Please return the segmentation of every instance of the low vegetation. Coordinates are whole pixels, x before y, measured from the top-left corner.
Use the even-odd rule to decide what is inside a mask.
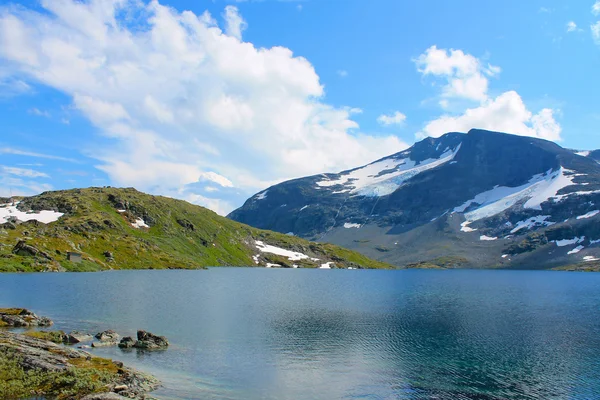
[[[19,210],[37,212],[45,209],[65,213],[58,221],[47,224],[31,221],[23,223],[7,223],[0,225],[0,272],[76,271],[81,272],[117,269],[198,269],[210,266],[254,266],[253,256],[259,253],[254,244],[255,240],[263,240],[268,244],[303,253],[319,259],[321,263],[334,261],[337,267],[390,268],[390,265],[372,260],[359,254],[336,246],[311,242],[292,236],[256,229],[220,216],[210,210],[176,199],[147,195],[136,190],[105,187],[48,192],[32,197],[20,199]],[[15,246],[20,240],[27,244],[26,249],[14,254]],[[81,253],[82,260],[68,260],[68,252]],[[304,262],[302,267],[319,267],[320,262]],[[146,226],[135,228],[136,222]]]
[[[10,348],[0,347],[0,399],[11,399],[34,398],[39,397],[61,399],[78,399],[92,393],[105,392],[107,385],[114,381],[117,373],[115,365],[110,360],[94,361],[84,365],[77,365],[64,371],[51,371],[31,370],[27,371],[21,367],[19,354]],[[110,362],[115,368],[105,368]]]

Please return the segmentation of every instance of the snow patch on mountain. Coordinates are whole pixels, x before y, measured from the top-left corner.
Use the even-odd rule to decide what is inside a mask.
[[[353,223],[344,223],[344,228],[348,229],[353,228],[360,228],[361,226],[361,224]]]
[[[592,217],[600,213],[600,210],[593,210],[595,211],[591,211],[583,215],[578,216],[576,219],[580,220],[581,219],[587,219]]]
[[[274,246],[266,244],[261,241],[255,241],[255,244],[258,250],[262,252],[274,254],[286,257],[291,261],[296,261],[304,259],[308,259],[309,257],[303,253],[295,252]]]
[[[521,221],[517,222],[515,228],[510,231],[511,235],[523,229],[530,229],[535,227],[546,226],[550,226],[556,224],[545,220],[552,216],[546,215],[540,215]]]
[[[583,259],[586,262],[596,261],[600,261],[600,259],[597,258],[593,256],[584,256]]]
[[[478,230],[473,228],[472,228],[468,225],[473,221],[468,221],[468,220],[461,223],[461,229],[459,229],[463,232],[473,232]]]
[[[137,218],[136,221],[131,224],[133,227],[138,229],[143,228],[149,228],[149,224],[148,226],[143,219],[139,218]]]
[[[567,253],[568,255],[575,254],[579,252],[584,249],[584,246],[580,246],[582,245],[578,246]]]
[[[344,186],[346,187],[333,193],[349,193],[371,197],[384,196],[392,193],[402,185],[406,181],[420,173],[451,161],[460,149],[460,144],[454,149],[447,148],[438,158],[432,158],[424,160],[418,163],[408,158],[390,158],[381,160],[365,166],[342,174],[336,179],[328,179],[319,181],[316,183],[318,187],[325,187]]]
[[[591,152],[589,151],[579,151],[574,154],[576,154],[584,157],[588,157],[589,156]]]
[[[492,237],[484,235],[481,235],[479,239],[481,241],[493,241],[499,239],[496,237]]]
[[[268,190],[264,190],[266,191],[261,192],[256,195],[255,196],[255,200],[264,200],[267,196],[267,194]]]
[[[582,243],[585,239],[585,237],[576,237],[572,239],[567,239],[557,240],[553,242],[559,247],[569,246],[570,245]]]
[[[497,186],[490,190],[481,193],[477,195],[472,199],[455,208],[453,212],[464,213],[471,205],[480,205],[475,210],[465,213],[465,218],[469,221],[475,221],[495,215],[508,209],[521,201],[526,200],[523,207],[527,208],[541,210],[541,204],[556,196],[559,191],[565,187],[573,184],[574,175],[566,175],[571,171],[561,168],[553,173],[551,169],[545,173],[534,175],[528,182],[523,185],[516,187]]]
[[[22,222],[33,220],[46,224],[57,221],[64,213],[57,212],[49,210],[44,210],[37,212],[30,211],[28,212],[24,212],[17,209],[18,202],[13,205],[11,204],[0,205],[0,223],[6,223],[13,217]]]

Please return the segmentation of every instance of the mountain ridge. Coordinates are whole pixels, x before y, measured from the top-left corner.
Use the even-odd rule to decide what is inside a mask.
[[[250,198],[228,217],[261,228],[293,233],[301,237],[339,244],[398,266],[427,262],[438,257],[453,256],[466,258],[465,267],[522,267],[529,263],[539,263],[548,268],[582,261],[570,256],[579,253],[563,254],[551,260],[540,255],[531,258],[532,252],[514,252],[522,241],[533,241],[527,235],[549,231],[542,241],[546,253],[553,252],[547,243],[574,238],[561,236],[580,232],[587,233],[582,256],[598,257],[594,241],[600,239],[600,232],[582,226],[596,221],[596,215],[586,218],[576,218],[596,210],[595,204],[600,204],[600,165],[594,158],[595,151],[581,152],[562,148],[555,143],[540,139],[475,129],[465,133],[452,132],[437,138],[426,138],[407,149],[363,166],[335,174],[329,173],[300,178],[275,185]],[[430,237],[412,237],[423,228]],[[437,246],[446,247],[447,251],[432,251]],[[441,220],[445,226],[432,226]],[[469,255],[470,249],[475,249],[475,254]]]

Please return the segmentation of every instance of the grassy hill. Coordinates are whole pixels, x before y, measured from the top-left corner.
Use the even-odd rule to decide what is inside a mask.
[[[387,264],[372,260],[358,253],[332,245],[311,242],[292,236],[256,229],[220,216],[210,210],[176,199],[148,195],[131,188],[123,189],[107,187],[48,192],[32,197],[16,199],[18,211],[36,213],[47,209],[65,214],[56,221],[46,224],[34,220],[25,222],[7,222],[0,225],[0,272],[34,271],[94,271],[114,269],[196,269],[211,266],[249,266],[275,264],[284,267],[318,267],[330,261],[333,268],[392,268]],[[259,251],[256,241],[306,255],[303,259],[291,261],[288,256]],[[67,252],[82,253],[82,261],[77,263],[67,260]],[[9,199],[0,200],[1,207],[10,207]],[[14,247],[21,241],[20,247]]]

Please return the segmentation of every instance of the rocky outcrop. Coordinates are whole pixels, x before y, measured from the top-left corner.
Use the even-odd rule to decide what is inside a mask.
[[[29,245],[24,241],[20,240],[15,246],[12,251],[13,253],[21,256],[32,257],[39,257],[44,258],[48,260],[52,260],[52,258],[46,253],[37,249],[36,247]]]
[[[91,346],[95,348],[102,347],[106,347],[117,346],[119,342],[120,335],[113,330],[106,330],[95,335],[95,338],[99,340],[98,342],[94,342]]]
[[[159,349],[168,347],[169,343],[166,337],[162,336],[158,336],[146,331],[140,330],[137,333],[137,337],[138,339],[134,346],[134,347],[142,349]]]
[[[112,341],[117,341],[120,339],[120,335],[116,332],[113,330],[106,330],[95,335],[95,338],[103,342]]]
[[[87,352],[66,347],[47,341],[21,334],[17,334],[5,331],[0,331],[0,359],[11,354],[10,359],[17,360],[18,366],[26,371],[32,371],[60,373],[80,368],[91,369],[96,368],[101,371],[110,372],[111,379],[106,387],[109,393],[95,394],[83,398],[90,400],[129,398],[140,399],[145,398],[145,393],[156,389],[159,385],[158,380],[151,376],[125,366],[120,362],[94,357]]]
[[[146,331],[140,330],[137,333],[137,340],[135,340],[131,337],[124,337],[118,345],[121,348],[127,349],[130,348],[135,348],[149,350],[164,349],[168,347],[169,343],[166,337],[162,336],[158,336]]]
[[[21,327],[47,327],[52,325],[53,321],[46,317],[40,317],[27,309],[15,308],[0,308],[0,326]]]

